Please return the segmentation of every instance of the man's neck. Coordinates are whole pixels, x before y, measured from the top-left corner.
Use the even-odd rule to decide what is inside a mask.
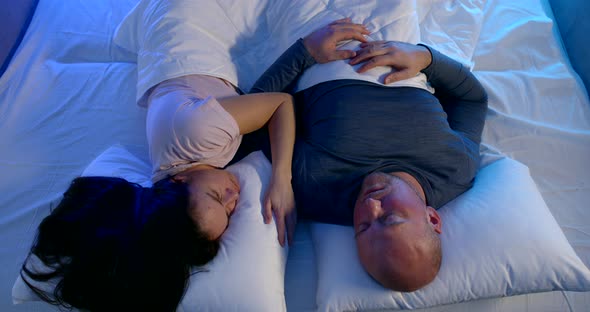
[[[416,192],[421,199],[426,203],[426,202],[425,194],[423,188],[418,181],[418,180],[411,175],[405,172],[402,172],[398,171],[396,172],[392,172],[388,173],[390,174],[397,177],[401,179],[410,185]]]

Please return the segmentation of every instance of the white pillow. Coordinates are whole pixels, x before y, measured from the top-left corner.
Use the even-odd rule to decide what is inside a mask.
[[[140,105],[145,105],[145,92],[163,80],[190,74],[202,74],[222,78],[247,91],[268,66],[299,38],[307,35],[316,29],[337,19],[349,16],[354,22],[368,24],[373,31],[369,40],[395,40],[426,43],[466,65],[472,65],[471,59],[477,40],[482,19],[482,3],[471,3],[448,6],[431,1],[419,0],[374,1],[361,4],[357,1],[318,1],[314,0],[294,1],[245,0],[241,1],[227,0],[208,1],[178,0],[163,1],[155,0],[140,0],[136,6],[130,11],[115,31],[114,43],[137,54],[138,78],[136,99]],[[303,89],[317,83],[333,79],[352,78],[380,83],[380,77],[391,70],[385,67],[377,68],[362,74],[356,73],[344,60],[332,63],[312,66],[302,77],[297,88]],[[412,86],[431,90],[425,83],[425,75],[416,77],[390,86]],[[356,48],[355,41],[345,48]],[[420,29],[424,29],[429,32],[421,35]],[[448,26],[441,29],[440,24]]]
[[[271,178],[272,166],[262,152],[256,151],[227,169],[238,177],[241,189],[238,205],[230,221],[230,225],[222,237],[221,248],[217,256],[208,266],[210,272],[200,273],[192,276],[189,288],[178,310],[180,311],[286,311],[284,292],[284,278],[288,249],[280,246],[277,239],[277,231],[274,221],[267,225],[263,223],[261,202]]]
[[[211,1],[177,0],[164,1],[154,0],[140,0],[136,6],[131,10],[117,28],[113,40],[115,44],[137,54],[138,76],[136,99],[142,106],[146,100],[144,95],[150,88],[167,79],[192,74],[202,74],[222,78],[236,85],[243,85],[242,80],[249,80],[248,85],[252,84],[265,68],[259,66],[263,55],[253,56],[240,63],[238,59],[260,49],[261,43],[268,42],[267,24],[264,10],[268,4],[268,0],[244,1],[225,0]],[[255,64],[248,68],[253,59]]]
[[[311,225],[312,237],[316,249],[318,268],[318,280],[317,303],[320,311],[341,311],[391,309],[413,309],[460,302],[482,298],[508,296],[526,293],[556,290],[590,291],[590,272],[573,250],[547,207],[530,175],[527,167],[514,160],[506,158],[497,161],[481,169],[477,176],[474,187],[439,210],[443,223],[442,245],[443,255],[441,270],[434,281],[421,290],[409,293],[396,292],[383,288],[364,271],[358,259],[353,228],[349,227],[315,223]]]
[[[284,276],[288,247],[282,248],[278,243],[275,223],[264,224],[261,213],[262,209],[261,201],[270,180],[272,166],[262,152],[255,152],[226,169],[238,176],[241,187],[240,197],[235,212],[230,220],[230,225],[222,237],[220,252],[207,266],[208,271],[192,275],[187,290],[177,311],[215,311],[228,310],[251,311],[286,311],[284,292]],[[108,149],[92,162],[83,173],[84,176],[115,176],[146,186],[150,186],[150,165],[133,155],[120,145],[116,145]],[[19,276],[13,287],[13,303],[40,300],[24,283]],[[32,265],[40,265],[36,261]]]

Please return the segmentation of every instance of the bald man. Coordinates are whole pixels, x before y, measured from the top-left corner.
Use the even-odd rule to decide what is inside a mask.
[[[358,51],[336,49],[346,30],[335,31],[331,23],[295,43],[264,73],[253,87],[252,92],[268,92],[287,91],[308,68],[340,58],[346,53],[349,61],[338,66],[358,66],[357,72],[364,73],[376,67],[387,66],[392,71],[379,83],[356,79],[338,79],[321,82],[296,93],[297,134],[293,162],[293,187],[299,216],[319,222],[354,226],[359,259],[368,273],[383,286],[395,290],[408,292],[422,288],[433,280],[439,271],[442,257],[441,246],[442,221],[436,210],[471,187],[479,165],[479,146],[487,109],[487,94],[477,79],[461,64],[427,46],[391,41],[366,42],[365,38],[358,38]],[[436,91],[433,95],[427,88],[411,87],[390,87],[391,83],[412,79],[423,73]]]

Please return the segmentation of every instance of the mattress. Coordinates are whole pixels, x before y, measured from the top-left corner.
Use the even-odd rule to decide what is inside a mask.
[[[0,80],[0,180],[0,288],[0,311],[46,311],[55,309],[43,303],[12,306],[10,290],[32,241],[37,225],[56,203],[71,180],[82,173],[83,169],[105,149],[119,142],[141,159],[147,158],[145,131],[145,110],[135,105],[135,88],[137,72],[134,56],[111,43],[115,28],[136,0],[74,1],[55,1],[41,0],[24,38]],[[481,27],[478,31],[473,58],[473,71],[487,89],[490,97],[490,106],[483,137],[484,148],[507,155],[527,165],[545,200],[571,244],[586,265],[590,266],[590,212],[587,208],[590,195],[590,102],[583,85],[571,67],[560,41],[556,26],[551,19],[551,9],[544,0],[531,0],[507,3],[498,0],[485,3]],[[294,244],[290,251],[285,280],[285,294],[288,311],[311,311],[316,309],[315,299],[317,274],[308,222],[300,222]],[[431,308],[426,311],[589,311],[590,293],[551,292],[483,300]],[[435,1],[421,0],[429,8]]]

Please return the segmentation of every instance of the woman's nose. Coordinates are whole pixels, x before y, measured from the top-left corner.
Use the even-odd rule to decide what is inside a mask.
[[[237,205],[237,201],[239,197],[239,193],[231,188],[226,188],[226,191],[225,202],[224,204],[228,206],[231,210],[235,209],[236,205]]]

